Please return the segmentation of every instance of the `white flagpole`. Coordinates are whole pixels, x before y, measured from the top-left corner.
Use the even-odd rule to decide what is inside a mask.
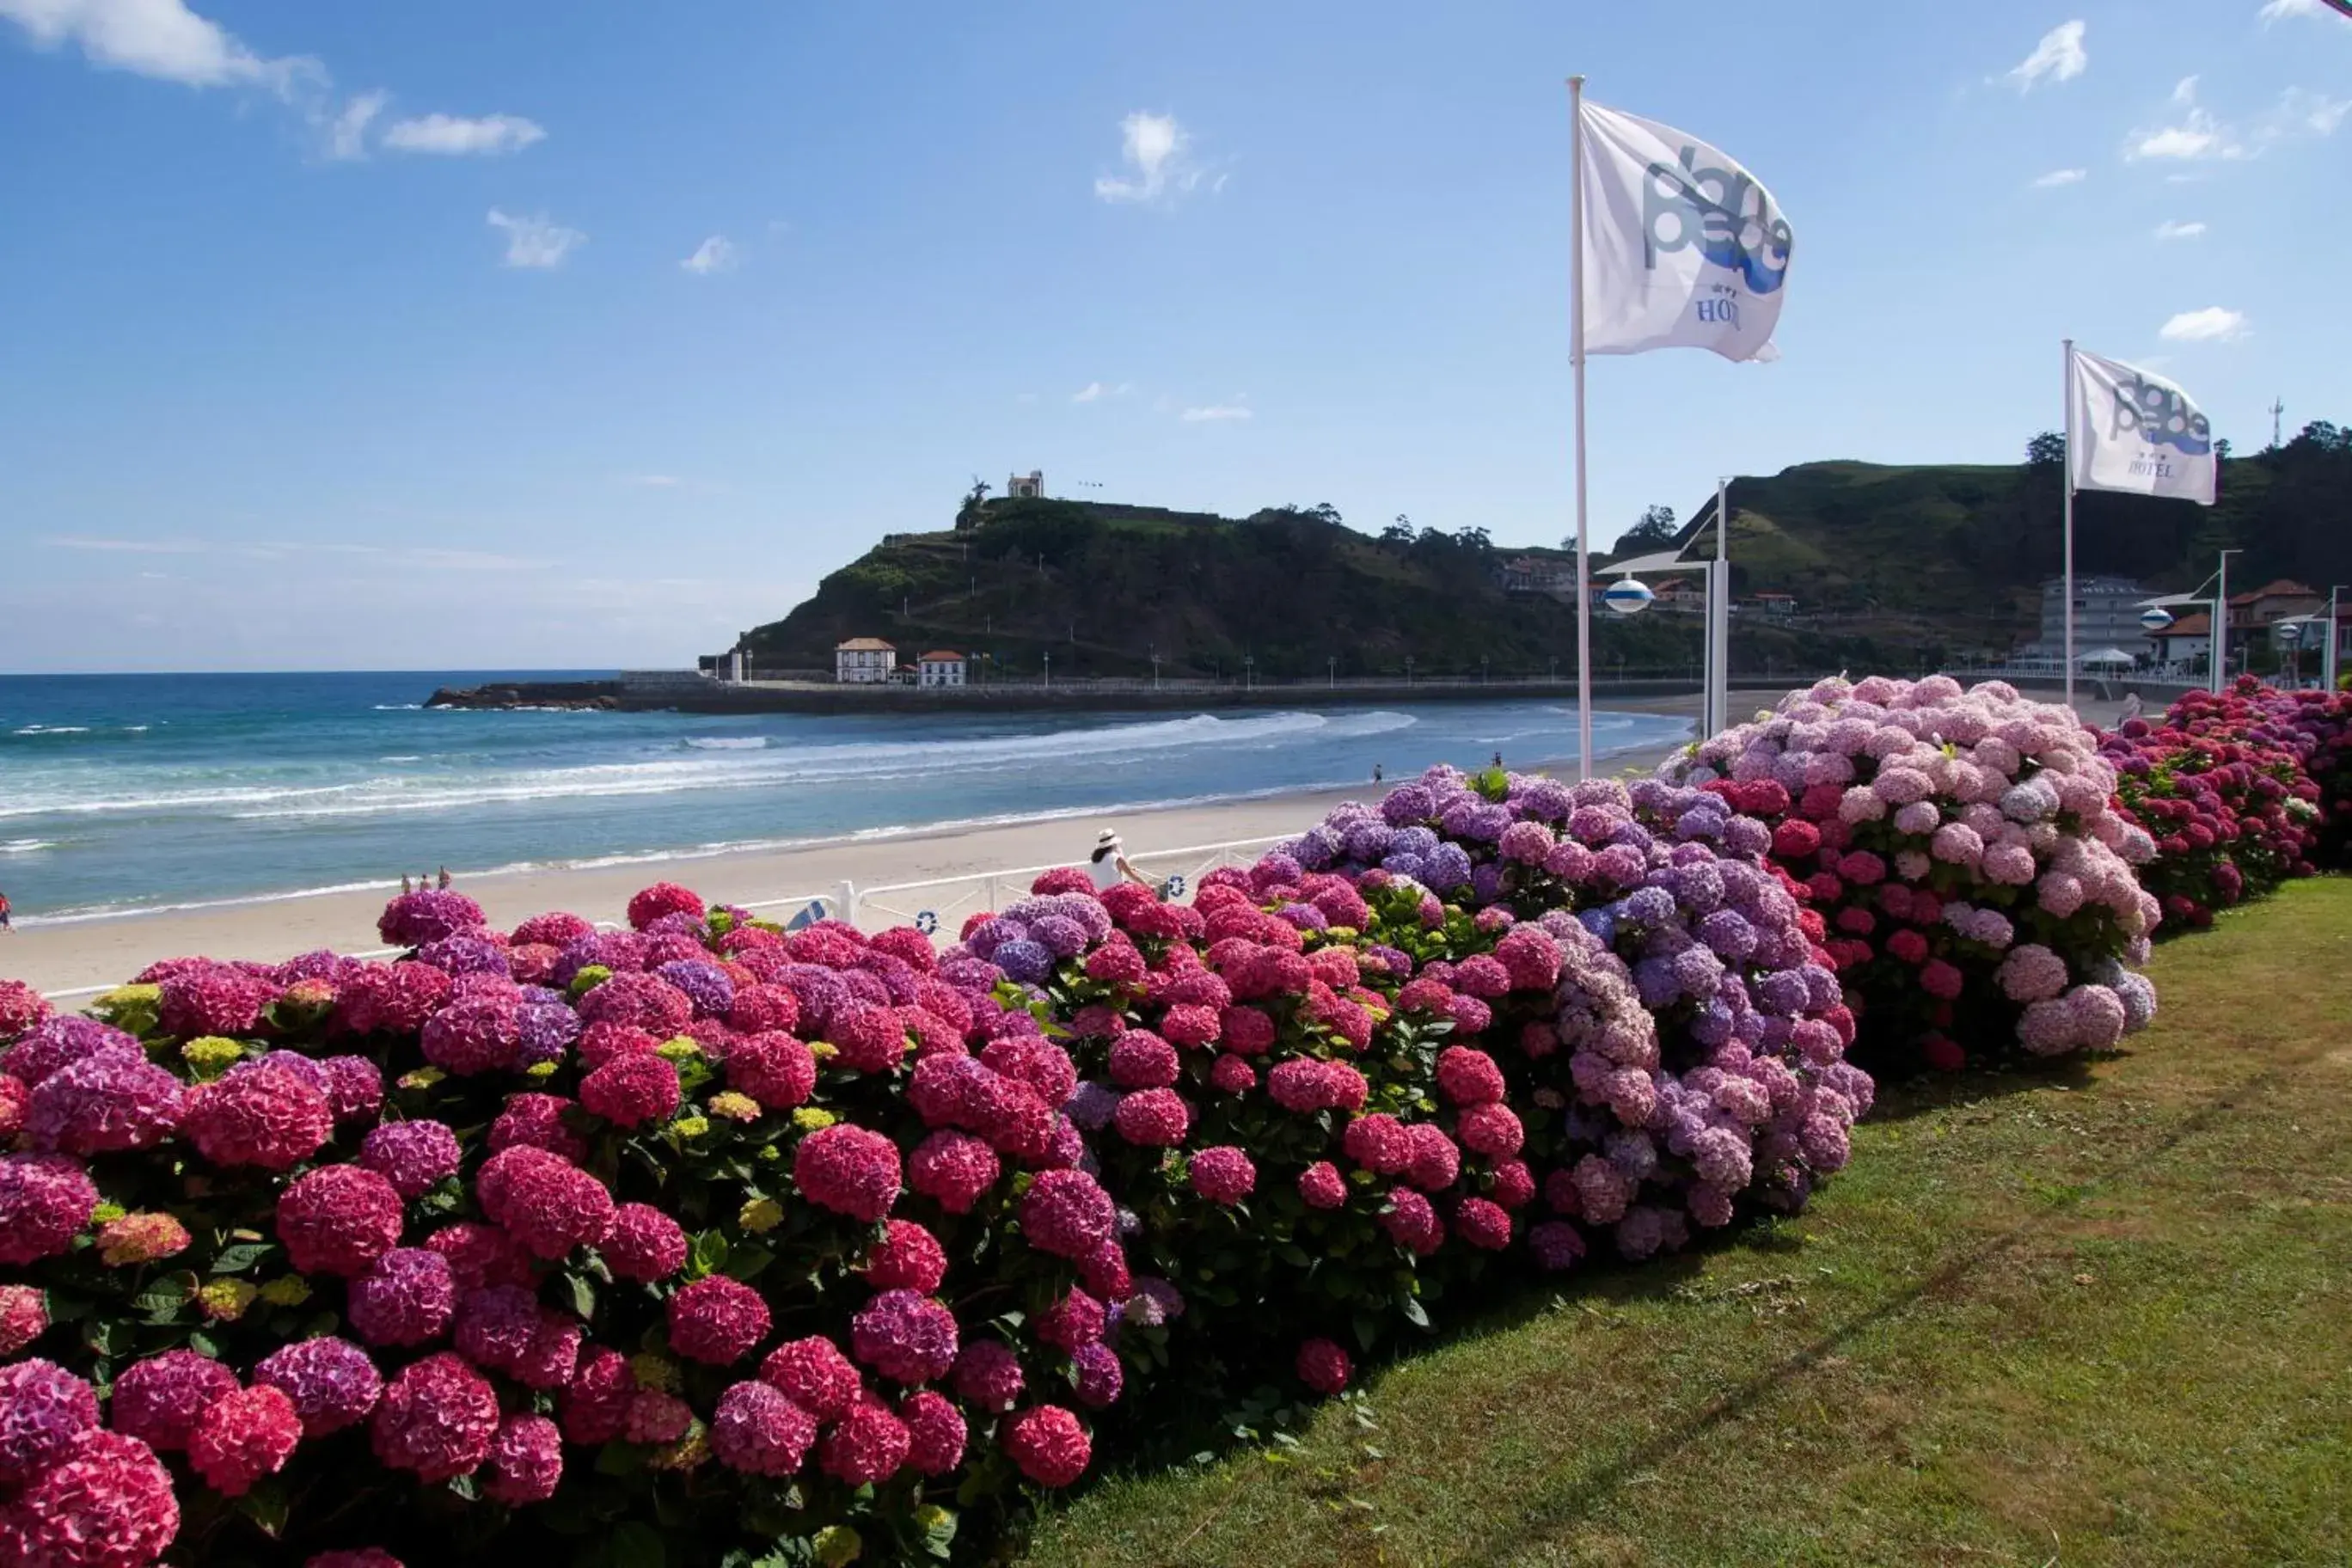
[[[1711,592],[1707,605],[1709,642],[1713,657],[1707,703],[1709,736],[1728,728],[1728,599],[1727,534],[1729,520],[1727,478],[1718,477],[1715,562],[1710,569]]]
[[[2224,549],[2220,552],[2216,590],[2209,634],[2209,689],[2211,694],[2219,696],[2227,685],[2228,621],[2227,555],[2239,552]]]
[[[1592,777],[1592,691],[1591,637],[1591,577],[1588,540],[1585,407],[1584,195],[1582,185],[1583,129],[1581,116],[1582,75],[1569,78],[1571,106],[1571,152],[1572,170],[1570,350],[1573,392],[1577,586],[1578,694],[1580,780]]]
[[[2063,521],[2063,611],[2064,702],[2071,710],[2074,703],[2075,646],[2074,545],[2074,466],[2077,459],[2074,385],[2074,357],[2072,339],[2063,340],[2064,361],[2064,494]]]

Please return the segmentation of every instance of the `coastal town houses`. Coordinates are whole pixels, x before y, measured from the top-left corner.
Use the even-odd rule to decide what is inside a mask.
[[[837,643],[835,650],[835,676],[838,682],[847,684],[886,683],[892,679],[897,667],[897,650],[891,643],[876,637],[855,637]]]
[[[2150,653],[2153,640],[2138,618],[2149,592],[2136,581],[2123,576],[2077,574],[2074,585],[2074,647],[2081,651],[2113,648],[2140,656]],[[2066,596],[2064,577],[2051,577],[2042,584],[2039,635],[2021,652],[2032,658],[2063,658],[2066,646]]]
[[[2147,638],[2158,645],[2158,663],[2170,667],[2185,667],[2200,664],[2209,656],[2211,641],[2210,613],[2197,613],[2181,616]]]
[[[967,660],[962,653],[951,650],[930,650],[918,655],[918,685],[926,688],[961,688],[965,685]]]

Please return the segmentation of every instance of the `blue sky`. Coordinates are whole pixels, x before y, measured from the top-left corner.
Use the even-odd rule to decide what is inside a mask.
[[[1654,500],[1688,511],[1715,479],[1819,458],[2006,461],[2059,416],[2060,337],[2173,374],[2242,448],[2267,439],[2270,403],[2343,423],[2344,320],[2329,284],[2352,240],[2339,175],[2352,134],[2352,25],[2313,0],[2151,0],[1923,5],[1825,0],[1745,21],[1591,4],[989,5],[308,5],[246,0],[0,0],[0,670],[675,665],[775,616],[885,531],[943,525],[969,479],[1042,467],[1054,492],[1224,510],[1329,500],[1358,524],[1486,525],[1504,543],[1555,542],[1570,529],[1566,73],[1587,72],[1594,98],[1717,143],[1769,184],[1797,234],[1778,363],[1737,366],[1689,350],[1592,363],[1593,531],[1604,541]]]

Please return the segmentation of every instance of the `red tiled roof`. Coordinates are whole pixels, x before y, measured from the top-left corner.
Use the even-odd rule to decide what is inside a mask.
[[[2160,630],[2149,635],[2158,637],[2200,636],[2209,636],[2210,628],[2210,617],[2209,613],[2200,613],[2180,618]]]

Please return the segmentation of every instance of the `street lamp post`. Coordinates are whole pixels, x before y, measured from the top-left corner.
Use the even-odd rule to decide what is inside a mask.
[[[2228,557],[2244,552],[2242,547],[2220,549],[2214,608],[2209,631],[2209,690],[2219,697],[2228,682],[2229,633]]]
[[[1255,660],[1254,654],[1245,654],[1244,659],[1245,672],[1245,690],[1254,690],[1254,671]]]
[[[1406,679],[1406,684],[1409,688],[1412,683],[1414,662],[1413,657],[1409,654],[1404,659]]]
[[[1336,689],[1336,656],[1327,656],[1327,683],[1329,689]]]
[[[1489,659],[1487,656],[1481,656],[1481,685],[1486,684],[1488,678]]]
[[[2336,689],[2338,678],[2338,663],[2339,633],[2337,621],[2339,591],[2347,584],[2336,584],[2330,587],[2328,616],[2323,646],[2322,678],[2324,689],[2331,693]]]
[[[1044,689],[1050,692],[1051,672],[1051,657],[1050,648],[1044,652],[1043,659],[1044,665]]]
[[[1152,680],[1155,692],[1160,689],[1160,659],[1156,650],[1156,644],[1150,646],[1150,657],[1152,668]]]

